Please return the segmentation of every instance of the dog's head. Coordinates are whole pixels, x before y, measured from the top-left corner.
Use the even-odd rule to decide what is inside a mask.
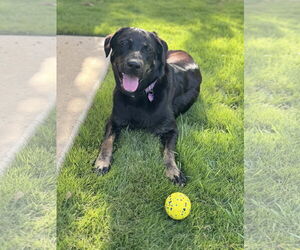
[[[155,32],[148,32],[141,29],[125,27],[118,30],[115,34],[106,36],[104,48],[107,57],[112,50],[111,57],[111,61],[117,85],[123,92],[128,94],[141,91],[145,89],[153,82],[164,75],[165,71],[166,58],[168,47],[165,41],[159,38]]]

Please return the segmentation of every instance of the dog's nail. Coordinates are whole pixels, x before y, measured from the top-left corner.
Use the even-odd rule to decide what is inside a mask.
[[[109,172],[110,168],[108,167],[104,167],[102,168],[94,168],[93,171],[94,172],[100,176],[102,176]]]
[[[186,185],[186,177],[181,173],[180,172],[179,176],[174,176],[174,179],[173,177],[172,182],[176,185],[183,187]]]

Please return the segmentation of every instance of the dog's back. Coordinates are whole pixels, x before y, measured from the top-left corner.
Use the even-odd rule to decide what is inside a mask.
[[[175,88],[173,99],[173,106],[175,117],[183,113],[188,110],[191,105],[195,102],[199,94],[200,90],[200,85],[202,81],[202,77],[198,66],[190,55],[184,51],[180,50],[170,50],[167,54],[167,63],[169,67],[169,70],[172,76],[168,78],[172,78],[172,84],[175,84],[174,88]]]

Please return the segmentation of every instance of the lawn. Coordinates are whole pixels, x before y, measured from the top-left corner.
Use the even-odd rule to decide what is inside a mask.
[[[56,0],[3,0],[0,3],[0,34],[11,35],[55,35],[56,31],[56,6],[55,8]]]
[[[97,156],[103,133],[105,122],[111,112],[114,81],[111,68],[96,96],[94,102],[63,165],[58,178],[57,219],[57,239],[58,249],[236,249],[243,248],[243,66],[243,2],[238,0],[218,1],[201,1],[197,0],[185,1],[141,1],[82,1],[58,0],[58,34],[98,35],[104,36],[123,26],[134,26],[157,32],[168,44],[170,49],[182,49],[188,51],[200,65],[203,76],[201,95],[195,105],[185,114],[177,119],[180,135],[177,146],[178,159],[188,179],[187,187],[181,188],[173,185],[164,175],[164,169],[158,138],[141,131],[124,131],[116,148],[111,171],[103,177],[96,176],[92,171],[92,163]],[[177,190],[188,195],[192,202],[191,215],[183,221],[178,222],[170,219],[164,211],[163,205],[166,197]]]
[[[56,180],[57,174],[55,160],[56,147],[55,138],[55,113],[53,110],[48,118],[41,124],[29,141],[17,155],[5,173],[0,176],[0,249],[54,249],[56,236]]]
[[[300,200],[299,196],[300,188],[300,136],[300,105],[299,101],[300,93],[300,87],[299,83],[300,75],[299,69],[300,65],[299,49],[300,39],[300,25],[299,21],[300,1],[279,1],[272,1],[272,9],[269,1],[249,1],[245,7],[245,112],[245,196],[245,246],[249,249],[299,249],[300,243]]]

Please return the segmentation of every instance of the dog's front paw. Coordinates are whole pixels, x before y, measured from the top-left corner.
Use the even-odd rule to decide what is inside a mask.
[[[187,180],[183,173],[178,169],[168,169],[166,173],[167,176],[175,185],[184,186],[186,185]]]
[[[94,165],[93,172],[97,174],[102,176],[103,175],[104,175],[109,172],[110,168],[109,162],[108,164],[107,162],[100,160],[96,160],[95,164]]]

